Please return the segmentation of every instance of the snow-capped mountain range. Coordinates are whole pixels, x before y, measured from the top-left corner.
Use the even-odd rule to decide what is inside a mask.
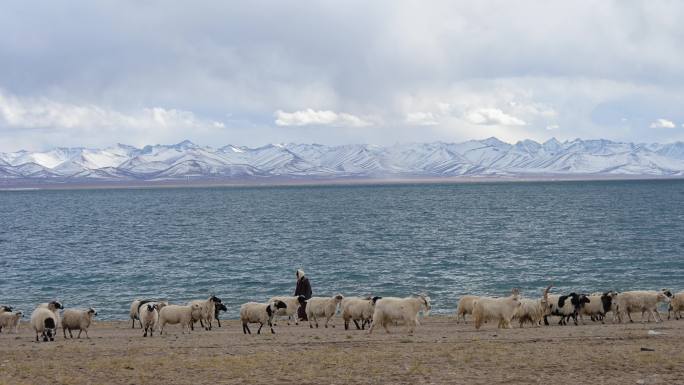
[[[7,183],[13,181],[154,181],[200,179],[215,180],[265,178],[360,178],[465,176],[476,177],[517,176],[612,175],[655,176],[684,176],[684,142],[665,144],[642,144],[615,142],[607,140],[576,140],[561,142],[553,138],[543,143],[527,140],[509,144],[492,137],[484,140],[472,140],[460,143],[418,143],[387,146],[365,145],[272,144],[257,148],[229,145],[218,148],[197,145],[187,140],[173,145],[149,145],[142,148],[119,144],[105,149],[77,148],[58,148],[43,152],[28,152],[0,153],[0,181]]]

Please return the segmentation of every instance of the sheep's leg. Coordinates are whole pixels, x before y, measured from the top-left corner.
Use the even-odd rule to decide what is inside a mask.
[[[363,329],[363,322],[365,321],[362,321],[362,325],[360,328],[358,322],[354,319],[353,321],[357,329],[358,330]],[[348,320],[347,323],[348,325]]]
[[[659,312],[658,312],[657,308],[653,310],[652,313],[655,313],[654,317],[654,321],[656,322],[660,322],[662,323],[663,321],[661,317]]]
[[[270,320],[268,323],[271,330],[272,334],[275,334],[275,332],[273,328],[273,326]]]
[[[132,329],[136,328],[135,327],[135,318],[133,318],[132,321]]]
[[[544,324],[547,326],[549,326],[548,317],[549,316],[545,315],[543,317]]]
[[[243,333],[246,334],[251,334],[251,332],[248,327],[246,322],[245,324],[243,321]]]
[[[83,329],[79,330],[79,332],[77,336],[77,339],[80,339],[81,334],[83,330],[81,330]],[[87,337],[87,332],[86,335]]]
[[[66,333],[66,328],[63,328],[63,334],[65,340],[67,338]]]
[[[221,320],[217,317],[216,319],[218,324],[218,327],[222,327],[220,321]]]
[[[70,329],[68,329],[69,333],[71,339],[73,339],[73,337],[72,330]]]
[[[259,330],[258,328],[257,334],[260,334],[260,332],[263,326],[263,323],[260,323]]]

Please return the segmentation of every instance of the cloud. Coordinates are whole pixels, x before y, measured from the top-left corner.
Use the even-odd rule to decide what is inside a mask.
[[[469,123],[480,125],[497,125],[520,126],[526,125],[525,121],[511,115],[506,114],[501,110],[497,108],[479,108],[479,109],[468,111],[464,117]]]
[[[407,114],[405,120],[407,124],[412,125],[425,126],[436,125],[440,123],[434,113],[428,112],[412,112]]]
[[[13,128],[22,128],[69,129],[73,128],[82,129],[105,128],[130,129],[177,128],[194,128],[208,126],[219,128],[225,127],[222,122],[200,119],[191,112],[177,109],[166,109],[161,107],[143,108],[131,113],[126,113],[90,104],[80,105],[60,102],[45,98],[20,98],[0,92],[0,124]]]
[[[417,2],[393,0],[301,3],[293,0],[272,1],[267,8],[257,3],[197,0],[190,9],[177,2],[123,0],[99,2],[72,0],[68,2],[44,2],[38,8],[25,1],[7,1],[0,13],[0,89],[43,106],[43,112],[20,113],[15,109],[0,118],[0,147],[11,148],[42,139],[46,145],[60,146],[75,143],[90,122],[95,126],[87,135],[95,141],[126,142],[143,131],[150,142],[168,142],[186,138],[201,143],[201,127],[224,124],[221,140],[253,146],[268,142],[371,143],[383,144],[430,140],[455,141],[496,135],[510,142],[530,137],[542,141],[552,133],[562,139],[582,137],[640,141],[684,140],[684,130],[648,128],[656,117],[665,117],[678,124],[684,121],[684,78],[682,74],[684,24],[677,16],[684,13],[684,2],[654,2],[604,1],[587,8],[572,3],[486,0],[475,2],[431,1],[428,7]],[[61,126],[61,136],[37,138],[32,130],[9,132],[9,121],[26,126]],[[330,129],[282,130],[283,125],[311,127],[314,123]],[[214,143],[219,137],[206,133],[204,145]],[[557,123],[563,130],[549,132],[545,127]],[[96,26],[85,35],[83,25]],[[362,131],[345,128],[366,125]],[[155,115],[154,106],[165,110]],[[484,107],[502,112],[480,111]]]
[[[290,112],[279,110],[275,111],[275,124],[279,126],[310,126],[308,125],[324,126],[357,127],[368,126],[370,123],[354,115],[346,113],[338,113],[328,110],[314,110],[310,108],[309,109]]]
[[[559,128],[559,125],[555,124],[549,124],[551,125],[547,125],[546,128],[548,130],[554,130]]]
[[[674,128],[676,127],[675,123],[671,121],[666,119],[660,118],[650,124],[649,128]]]

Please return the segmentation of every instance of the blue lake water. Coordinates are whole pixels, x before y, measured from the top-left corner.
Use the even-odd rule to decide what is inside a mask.
[[[503,295],[516,286],[526,295],[537,296],[550,280],[563,291],[684,288],[684,180],[617,181],[325,186],[130,189],[0,192],[0,304],[10,304],[29,313],[37,303],[57,298],[68,307],[96,306],[102,319],[126,319],[130,301],[137,297],[158,297],[181,303],[215,293],[230,307],[228,317],[236,317],[240,303],[253,300],[264,301],[273,295],[291,293],[295,285],[295,268],[304,267],[311,280],[315,295],[359,295],[402,296],[425,291],[431,296],[435,313],[453,312],[458,297],[465,293]]]

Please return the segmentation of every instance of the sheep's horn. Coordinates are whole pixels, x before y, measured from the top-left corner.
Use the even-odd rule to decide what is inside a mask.
[[[546,289],[545,289],[543,293],[544,299],[546,302],[548,299],[548,294],[549,290],[553,287],[553,283],[549,285],[548,285]]]

